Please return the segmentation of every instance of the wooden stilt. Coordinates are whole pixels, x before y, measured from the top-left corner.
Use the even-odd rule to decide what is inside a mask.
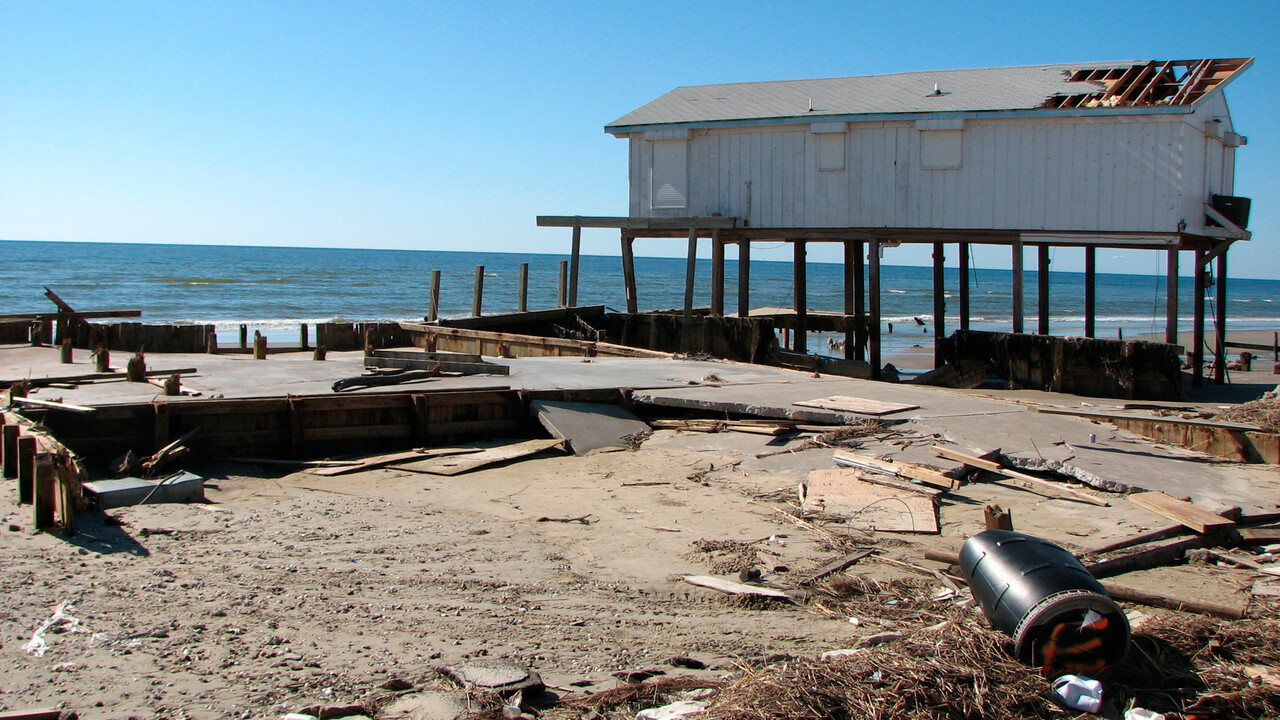
[[[567,307],[568,264],[568,261],[559,261],[559,286],[557,307],[562,308]]]
[[[126,377],[129,382],[146,383],[146,368],[145,357],[143,353],[139,352],[133,355],[126,364]]]
[[[56,468],[51,455],[47,454],[37,454],[35,462],[35,473],[32,502],[33,510],[33,526],[36,530],[54,526],[56,479]]]
[[[240,349],[248,349],[248,332],[247,325],[241,324],[239,328]]]
[[[37,449],[35,435],[20,435],[17,441],[17,475],[20,504],[31,504],[34,492],[35,467],[34,466]]]
[[[70,338],[66,337],[61,341],[60,348],[60,360],[62,364],[73,364],[73,346]]]
[[[529,263],[521,263],[519,271],[518,288],[518,299],[517,306],[518,312],[524,313],[528,311],[528,287]]]
[[[428,322],[435,322],[438,320],[439,304],[440,300],[441,270],[433,270],[431,276],[431,282],[429,302],[429,307],[427,319]]]
[[[724,243],[718,231],[713,231],[712,236],[711,300],[711,307],[710,311],[713,316],[720,317],[724,316],[725,274],[725,264]]]
[[[326,359],[327,349],[325,345],[317,345],[313,352],[313,361],[323,361]]]
[[[1215,354],[1214,382],[1218,385],[1225,385],[1226,375],[1226,332],[1228,293],[1227,264],[1227,252],[1225,249],[1217,258],[1217,274],[1216,291]]]
[[[1178,344],[1178,297],[1179,281],[1178,277],[1179,263],[1178,251],[1175,247],[1167,250],[1166,299],[1166,319],[1165,340],[1167,344]]]
[[[1089,246],[1085,248],[1084,306],[1085,310],[1085,338],[1096,338],[1096,247]]]
[[[568,307],[577,307],[578,301],[578,289],[581,243],[581,226],[575,224],[572,231],[572,237],[568,299]],[[477,317],[480,313],[475,313]]]
[[[300,326],[300,349],[305,351],[305,350],[309,349],[309,327],[307,323],[302,323]]]
[[[880,242],[877,238],[868,242],[868,271],[869,319],[868,323],[871,372],[871,380],[880,380],[882,375],[880,337],[881,314],[880,281]]]
[[[621,235],[621,246],[625,296],[627,313],[638,313],[638,299],[633,249],[634,238],[623,231]]]
[[[959,298],[960,330],[970,330],[970,289],[969,285],[970,277],[970,256],[969,243],[963,241],[959,246],[959,286],[958,290]]]
[[[96,371],[100,373],[110,372],[110,354],[109,349],[100,345],[96,349],[94,355]]]
[[[1023,245],[1020,239],[1013,242],[1012,249],[1012,333],[1024,333],[1023,265]]]
[[[854,306],[855,284],[855,270],[857,249],[854,241],[846,240],[843,244],[843,313],[847,316],[857,316]],[[847,326],[844,335],[844,350],[843,355],[845,359],[854,359],[857,342],[857,333],[851,328]]]
[[[253,345],[253,359],[265,360],[267,355],[267,341],[260,331],[255,331]]]
[[[945,331],[945,312],[944,243],[933,243],[933,308],[935,369],[941,367],[944,363],[941,352],[941,344]]]
[[[854,241],[853,291],[854,299],[853,313],[856,317],[854,340],[855,347],[853,359],[862,361],[866,360],[866,349],[868,342],[868,322],[866,316],[865,259],[865,249],[863,241]]]
[[[16,424],[5,424],[0,427],[0,454],[3,460],[3,478],[10,479],[17,477],[18,469],[18,441],[20,433],[20,427]]]
[[[693,310],[698,232],[696,228],[690,228],[688,240],[682,327],[682,349],[687,351],[690,342]]]
[[[800,353],[807,353],[807,249],[805,240],[794,240],[793,245],[794,296],[793,300],[796,313],[796,327],[792,351]]]
[[[1196,250],[1195,255],[1195,275],[1193,307],[1194,308],[1192,354],[1191,362],[1192,370],[1192,386],[1196,388],[1203,386],[1203,352],[1205,341],[1205,319],[1204,296],[1206,288],[1205,277],[1205,251]]]
[[[472,317],[480,317],[482,313],[483,285],[484,281],[484,266],[477,265],[474,272],[473,293],[473,299],[471,313]]]
[[[1037,271],[1038,291],[1038,335],[1050,335],[1050,249],[1048,244],[1037,245],[1038,267]]]
[[[738,314],[742,319],[750,316],[750,254],[751,248],[749,239],[741,236],[738,240]]]

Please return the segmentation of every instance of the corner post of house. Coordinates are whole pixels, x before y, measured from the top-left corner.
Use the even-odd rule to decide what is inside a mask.
[[[739,236],[738,241],[738,317],[747,319],[750,315],[750,266],[751,240],[745,236]]]
[[[576,216],[572,232],[571,257],[570,262],[568,299],[568,307],[577,307],[581,243],[581,218]]]
[[[724,316],[725,274],[725,262],[724,241],[719,230],[712,230],[712,237],[711,300],[711,307],[710,311],[713,316],[720,317]]]
[[[691,227],[689,231],[688,242],[682,329],[682,350],[688,353],[691,340],[695,279],[696,258],[698,235],[697,227]]]
[[[627,312],[633,314],[638,313],[638,299],[633,247],[634,237],[625,230],[620,231],[621,242],[622,265],[624,280],[624,286]]]
[[[970,330],[970,292],[969,281],[970,251],[968,242],[960,242],[959,247],[959,285],[958,289],[959,301],[960,330]]]
[[[1012,242],[1012,333],[1024,333],[1023,265],[1024,264],[1022,239],[1019,237]]]
[[[1037,246],[1038,263],[1037,270],[1038,294],[1037,306],[1038,312],[1038,335],[1050,335],[1050,245],[1046,243]]]
[[[1178,249],[1174,247],[1167,250],[1166,297],[1166,317],[1165,340],[1167,344],[1176,345],[1178,341],[1178,303],[1179,281],[1178,277],[1179,263]]]
[[[944,243],[936,242],[933,245],[933,293],[934,355],[935,369],[941,367],[944,363],[941,352],[941,344],[945,331],[945,285],[944,264],[945,258]]]
[[[882,372],[881,363],[880,330],[881,320],[880,275],[880,239],[872,239],[868,244],[868,283],[869,317],[868,321],[871,379],[880,381]]]
[[[1195,250],[1195,269],[1193,306],[1194,310],[1192,352],[1191,351],[1192,387],[1198,388],[1203,385],[1203,358],[1205,322],[1204,294],[1206,289],[1205,274],[1205,252],[1201,250]]]
[[[1225,385],[1226,357],[1226,337],[1228,290],[1227,261],[1227,249],[1224,248],[1217,258],[1215,345],[1215,363],[1214,382],[1218,385]]]
[[[1084,293],[1085,337],[1090,338],[1096,337],[1096,247],[1091,245],[1084,248],[1085,252],[1084,263]]]
[[[801,239],[793,240],[794,302],[796,317],[795,333],[793,341],[792,350],[798,353],[807,353],[807,254],[806,241]]]

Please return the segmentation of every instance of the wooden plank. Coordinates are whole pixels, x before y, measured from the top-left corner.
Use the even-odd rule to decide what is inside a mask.
[[[385,368],[414,369],[423,370],[434,369],[444,373],[459,373],[467,375],[485,374],[496,375],[509,375],[511,370],[508,366],[495,363],[481,362],[460,362],[448,360],[439,360],[427,358],[395,358],[374,356],[365,358],[364,367]]]
[[[936,497],[868,482],[861,479],[857,470],[838,468],[811,471],[806,485],[807,493],[805,507],[818,506],[826,513],[850,518],[850,523],[886,532],[938,533],[939,529]]]
[[[471,454],[440,458],[399,465],[400,469],[415,472],[439,475],[452,476],[478,469],[489,465],[518,459],[554,448],[563,448],[564,441],[560,439],[538,439],[524,441],[502,440],[490,440],[459,446],[477,448],[478,452]]]
[[[856,467],[910,480],[916,480],[932,488],[942,491],[949,490],[956,486],[956,481],[935,469],[908,463],[887,461],[845,450],[838,449],[832,454],[835,464],[845,467]]]
[[[325,476],[335,476],[363,471],[396,464],[446,456],[481,452],[481,448],[448,447],[450,448],[433,448],[375,455],[340,466],[308,468],[308,473]]]
[[[1130,502],[1183,525],[1199,533],[1203,533],[1236,525],[1235,521],[1223,517],[1185,501],[1174,498],[1162,492],[1144,492],[1127,495]]]
[[[1273,543],[1280,542],[1280,527],[1265,527],[1261,528],[1243,528],[1236,530],[1242,540],[1248,543]]]
[[[70,376],[40,377],[8,379],[0,379],[0,388],[8,386],[18,382],[25,382],[30,387],[42,387],[54,384],[72,384],[89,383],[99,381],[126,380],[126,374],[122,372],[112,372],[110,373],[95,373]],[[199,371],[195,368],[184,368],[172,370],[150,370],[145,373],[145,377],[168,376],[175,374],[184,375],[194,374]]]
[[[12,398],[12,402],[19,405],[51,409],[78,413],[83,414],[91,414],[96,412],[96,408],[52,401],[41,400],[33,398],[23,397]]]
[[[791,601],[790,597],[785,592],[771,588],[749,585],[726,579],[709,576],[686,576],[682,579],[689,584],[714,590],[731,595],[753,595],[769,597]]]
[[[801,586],[809,585],[835,573],[840,572],[867,557],[874,554],[875,550],[863,550],[851,553],[827,564],[798,580],[797,584]]]
[[[1043,479],[1003,467],[997,462],[950,448],[934,445],[932,451],[939,456],[975,467],[1012,479],[1028,483],[1052,492],[1059,497],[1065,497],[1078,500],[1102,507],[1109,507],[1108,502],[1084,493],[1073,490]]]
[[[881,401],[851,396],[836,395],[812,400],[798,401],[792,404],[804,407],[810,407],[866,415],[879,416],[912,409],[917,409],[919,405]]]
[[[107,310],[41,313],[25,314],[0,314],[0,322],[41,322],[62,319],[118,318],[139,317],[143,314],[140,309],[120,309],[116,310]]]

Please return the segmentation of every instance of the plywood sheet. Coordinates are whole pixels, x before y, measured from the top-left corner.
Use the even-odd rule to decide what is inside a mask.
[[[912,404],[889,402],[844,395],[835,395],[826,397],[795,402],[794,405],[865,415],[878,416],[918,408],[918,405]]]
[[[470,446],[480,448],[478,452],[437,458],[399,465],[399,469],[414,472],[450,476],[463,473],[493,464],[514,460],[554,448],[561,448],[565,441],[554,437],[553,439],[481,441]],[[458,447],[468,447],[467,443]]]
[[[935,498],[918,492],[867,482],[860,478],[861,470],[839,468],[816,470],[810,473],[807,485],[806,507],[820,507],[826,513],[849,518],[853,525],[888,532],[938,533],[939,527]]]

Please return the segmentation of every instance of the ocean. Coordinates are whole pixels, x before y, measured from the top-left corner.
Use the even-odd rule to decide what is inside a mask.
[[[144,323],[214,323],[222,345],[237,342],[240,323],[263,332],[270,342],[297,344],[299,324],[341,320],[351,321],[422,320],[428,309],[432,269],[442,273],[440,314],[446,318],[470,315],[475,266],[484,266],[484,315],[516,310],[520,263],[529,263],[529,309],[551,308],[557,305],[559,264],[568,255],[431,251],[0,241],[0,314],[42,312],[54,309],[43,293],[47,286],[77,309],[140,308]],[[1097,280],[1097,328],[1101,337],[1164,332],[1164,277],[1099,273]],[[882,314],[895,333],[882,333],[886,357],[915,345],[932,346],[932,284],[930,267],[882,266]],[[1229,325],[1232,330],[1280,330],[1280,280],[1231,279]],[[1011,325],[1011,274],[1008,270],[976,269],[971,272],[971,323],[975,329],[1008,331]],[[640,310],[671,309],[683,306],[685,259],[637,258],[636,265]],[[577,303],[625,310],[620,257],[582,256]],[[1083,334],[1083,274],[1051,271],[1051,332],[1056,335]],[[751,306],[792,306],[793,280],[789,262],[752,261]],[[808,266],[809,307],[840,312],[844,303],[841,265],[811,262]],[[948,332],[958,326],[958,270],[946,270]],[[1037,273],[1032,269],[1024,277],[1026,329],[1035,330]],[[1180,329],[1191,329],[1192,278],[1180,279]],[[696,304],[709,305],[710,261],[698,261]],[[726,309],[736,310],[737,264],[726,260]],[[826,336],[815,334],[808,347],[826,352]],[[1212,335],[1213,301],[1210,297],[1208,331]]]

